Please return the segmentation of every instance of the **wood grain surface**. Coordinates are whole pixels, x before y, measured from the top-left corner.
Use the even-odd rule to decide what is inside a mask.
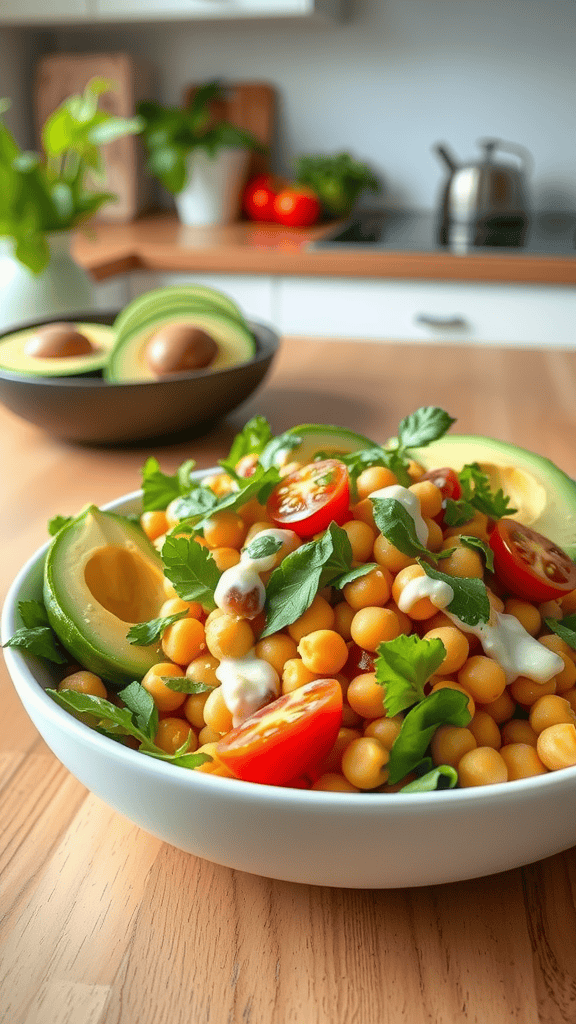
[[[271,881],[204,862],[151,838],[88,793],[54,758],[23,711],[2,663],[0,667],[0,1021],[4,1024],[573,1024],[576,1020],[576,850],[498,876],[430,888],[384,891],[339,890]],[[232,436],[250,414],[264,413],[276,431],[306,420],[340,423],[382,441],[394,433],[400,417],[422,404],[440,404],[458,418],[457,431],[486,433],[537,450],[576,477],[576,354],[498,349],[364,344],[286,339],[266,386],[208,436],[163,447],[100,449],[65,446],[0,409],[2,596],[20,566],[46,538],[45,524],[50,515],[75,512],[88,501],[103,503],[138,486],[141,463],[153,450],[167,473],[191,455],[206,467],[225,452]]]

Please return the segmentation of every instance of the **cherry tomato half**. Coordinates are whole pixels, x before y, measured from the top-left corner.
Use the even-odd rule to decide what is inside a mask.
[[[345,465],[334,459],[328,459],[309,464],[285,477],[274,489],[267,502],[267,512],[276,526],[293,530],[299,537],[309,538],[327,528],[331,521],[335,521],[338,525],[342,525],[348,515],[350,494],[348,473]]]
[[[428,471],[419,479],[424,480],[428,480],[435,484],[440,490],[442,494],[442,509],[440,513],[434,517],[435,521],[442,526],[444,525],[444,511],[446,507],[446,501],[449,499],[456,501],[460,499],[461,495],[461,486],[457,475],[454,470],[448,467],[444,467]]]
[[[495,574],[508,590],[518,596],[531,601],[542,602],[559,598],[576,588],[576,565],[562,549],[534,530],[511,519],[501,519],[495,525],[490,536],[490,545],[494,553]]]
[[[342,692],[339,682],[334,679],[320,679],[307,684],[279,698],[256,713],[221,739],[216,746],[217,757],[241,780],[280,786],[303,775],[328,754],[336,741],[342,718]]]

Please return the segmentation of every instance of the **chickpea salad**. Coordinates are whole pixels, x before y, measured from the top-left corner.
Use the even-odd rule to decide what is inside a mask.
[[[56,516],[48,526],[53,537],[46,560],[43,601],[20,602],[22,626],[8,642],[58,666],[59,686],[47,691],[62,708],[111,739],[185,769],[261,784],[343,792],[410,793],[502,783],[576,766],[576,485],[552,463],[515,446],[485,438],[451,435],[452,417],[440,408],[425,406],[401,421],[397,435],[382,446],[340,427],[307,423],[275,437],[263,416],[249,420],[214,474],[198,476],[190,459],[170,476],[150,457],[142,473],[142,514],[128,517],[89,506],[76,516]]]

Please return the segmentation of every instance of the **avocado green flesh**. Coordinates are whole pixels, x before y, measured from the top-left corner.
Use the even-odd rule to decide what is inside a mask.
[[[158,617],[165,598],[162,563],[158,554],[139,527],[121,516],[91,506],[56,535],[49,549],[44,569],[44,599],[50,624],[64,646],[82,666],[114,684],[124,684],[140,678],[155,664],[165,659],[158,643],[143,647],[130,644],[126,637],[131,625]]]
[[[301,442],[297,447],[287,452],[287,461],[297,461],[305,464],[313,460],[316,454],[320,452],[325,453],[327,457],[338,458],[339,455],[345,455],[360,450],[375,447],[375,443],[362,435],[353,432],[341,427],[321,424],[303,424],[290,429],[286,433],[300,438]]]
[[[158,379],[149,368],[146,361],[146,348],[153,335],[167,324],[184,323],[202,329],[216,341],[219,351],[213,362],[201,372],[209,372],[233,366],[252,358],[256,349],[254,337],[247,328],[222,312],[201,310],[180,312],[172,309],[150,319],[145,327],[140,327],[118,337],[105,369],[105,374],[108,379],[114,381],[154,381]]]
[[[458,472],[467,464],[477,462],[490,478],[493,491],[500,488],[511,498],[511,506],[518,510],[511,518],[517,519],[563,548],[572,558],[576,558],[576,483],[548,459],[512,444],[485,437],[465,435],[448,435],[424,448],[411,450],[414,459],[427,469],[451,467]]]
[[[44,358],[27,355],[24,350],[26,344],[36,332],[37,328],[31,328],[11,334],[0,340],[0,369],[6,370],[23,375],[51,377],[62,376],[76,376],[102,370],[115,341],[115,333],[112,327],[100,324],[79,323],[75,325],[79,331],[99,349],[95,352],[79,356]]]
[[[239,308],[229,297],[214,289],[199,285],[184,285],[156,289],[136,298],[120,312],[114,324],[117,335],[123,335],[136,327],[144,325],[153,317],[162,312],[168,312],[186,304],[201,306],[214,311],[220,311],[245,325],[245,320]]]

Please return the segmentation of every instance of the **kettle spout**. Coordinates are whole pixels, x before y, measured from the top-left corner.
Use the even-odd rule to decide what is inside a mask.
[[[452,174],[459,167],[456,161],[443,143],[434,145],[433,149],[442,159]]]

